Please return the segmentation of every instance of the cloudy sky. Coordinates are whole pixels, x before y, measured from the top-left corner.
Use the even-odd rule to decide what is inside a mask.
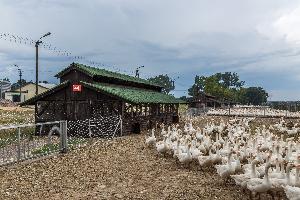
[[[253,0],[249,1],[233,0],[136,0],[29,0],[0,0],[0,36],[0,78],[8,77],[12,80],[17,80],[17,72],[13,64],[17,64],[22,67],[26,80],[35,80],[34,72],[35,66],[35,47],[23,41],[36,40],[49,30],[53,34],[44,39],[44,43],[52,46],[40,47],[41,80],[57,82],[53,75],[74,60],[73,56],[81,56],[85,59],[74,59],[86,64],[91,61],[96,62],[98,66],[105,65],[107,69],[120,71],[131,75],[136,67],[144,65],[141,71],[141,76],[145,78],[166,73],[177,79],[175,96],[186,95],[185,90],[192,85],[195,75],[210,75],[217,72],[233,71],[239,74],[241,79],[246,81],[247,86],[263,86],[271,96],[270,100],[300,100],[300,0]],[[16,40],[16,44],[12,36],[24,38]],[[68,56],[64,52],[71,52]]]

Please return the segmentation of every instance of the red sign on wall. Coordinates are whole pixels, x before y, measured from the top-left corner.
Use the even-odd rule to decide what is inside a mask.
[[[72,90],[74,92],[81,92],[82,90],[82,85],[73,85]]]

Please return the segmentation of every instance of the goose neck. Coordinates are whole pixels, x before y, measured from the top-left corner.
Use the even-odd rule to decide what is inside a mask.
[[[289,185],[291,181],[290,176],[291,165],[288,165],[286,171],[287,169],[286,176],[287,184]]]
[[[299,181],[299,174],[300,170],[298,166],[297,165],[295,176],[295,182],[298,183]]]
[[[268,174],[270,166],[266,166],[265,170],[265,174],[264,178],[265,182],[270,183],[269,176],[269,174]],[[267,163],[267,165],[268,165],[268,164]]]
[[[228,163],[231,164],[231,160],[233,152],[230,152],[228,155]]]
[[[254,159],[251,163],[251,173],[252,177],[255,177],[255,174],[256,162]]]

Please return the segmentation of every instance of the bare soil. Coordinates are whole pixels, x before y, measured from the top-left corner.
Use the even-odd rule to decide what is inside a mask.
[[[0,199],[109,199],[194,199],[209,200],[213,199],[232,200],[245,200],[249,199],[249,191],[243,191],[235,185],[233,181],[225,181],[221,179],[213,168],[207,168],[201,169],[197,162],[187,166],[183,166],[170,156],[163,157],[158,155],[155,149],[145,147],[145,134],[127,136],[111,140],[99,140],[91,145],[46,159],[32,162],[27,162],[8,167],[4,167],[0,168]],[[199,123],[203,127],[208,120],[201,119]],[[259,119],[255,122],[258,126],[266,122]],[[260,199],[271,199],[270,195],[262,195]],[[283,196],[276,199],[285,199]],[[215,118],[216,121],[221,118]]]
[[[217,175],[214,169],[201,169],[197,163],[187,166],[182,166],[174,159],[170,157],[162,157],[157,155],[155,149],[146,148],[144,144],[144,135],[134,135],[120,138],[110,141],[99,141],[95,144],[70,152],[64,155],[59,155],[51,158],[33,162],[20,164],[12,167],[0,168],[0,193],[1,199],[223,199],[228,200],[237,199],[248,199],[248,193],[242,192],[240,188],[234,185],[232,181],[226,182]]]

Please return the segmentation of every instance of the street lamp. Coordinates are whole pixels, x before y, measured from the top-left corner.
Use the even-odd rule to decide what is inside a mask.
[[[139,69],[145,67],[143,66],[139,66],[138,68],[137,66],[135,73],[136,71],[135,77],[139,78]]]
[[[51,35],[51,33],[49,32],[45,34],[40,38],[40,39],[35,42],[36,54],[36,93],[34,94],[38,95],[38,46],[43,42],[40,40],[46,37]]]

